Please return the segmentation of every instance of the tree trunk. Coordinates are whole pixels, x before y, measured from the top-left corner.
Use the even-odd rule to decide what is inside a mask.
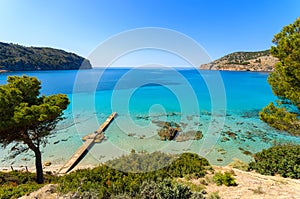
[[[38,184],[42,184],[44,181],[43,173],[42,160],[41,153],[39,149],[40,148],[36,148],[34,151],[35,155],[35,159],[36,173],[36,180]]]
[[[41,153],[39,148],[39,144],[35,145],[34,144],[26,132],[24,132],[20,135],[22,135],[24,143],[28,145],[29,149],[31,149],[35,154],[35,158],[36,176],[36,181],[38,184],[42,184],[44,181],[43,171],[42,162],[42,158]]]

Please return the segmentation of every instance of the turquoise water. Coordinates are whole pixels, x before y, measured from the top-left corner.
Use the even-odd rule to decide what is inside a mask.
[[[48,139],[49,143],[43,150],[43,161],[50,161],[54,164],[63,164],[76,150],[82,144],[81,137],[96,130],[112,111],[118,112],[118,116],[105,132],[106,139],[101,143],[94,145],[90,152],[79,165],[94,165],[112,158],[129,153],[133,149],[137,151],[146,151],[150,152],[158,150],[173,153],[181,153],[187,151],[195,152],[207,158],[212,164],[221,165],[226,165],[236,158],[246,161],[251,161],[250,153],[255,153],[276,143],[300,143],[300,139],[289,135],[284,132],[279,132],[260,121],[258,114],[259,110],[270,102],[276,100],[267,82],[268,73],[252,72],[234,72],[200,71],[193,69],[137,69],[111,68],[109,69],[96,69],[80,71],[50,71],[26,72],[0,74],[0,84],[5,84],[8,75],[20,75],[25,74],[38,77],[42,82],[42,93],[47,95],[59,93],[66,93],[72,102],[64,114],[66,119],[59,123],[53,135]],[[201,130],[204,136],[201,140],[191,140],[183,142],[169,141],[161,141],[157,134],[158,126],[151,121],[172,121],[181,125],[182,132],[193,130]],[[8,159],[9,147],[0,151],[0,166],[19,165],[33,165],[33,154],[29,152],[21,155],[14,159]]]

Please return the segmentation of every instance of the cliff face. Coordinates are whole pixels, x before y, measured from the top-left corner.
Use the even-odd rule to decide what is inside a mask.
[[[92,67],[88,60],[73,53],[66,52],[62,50],[44,47],[43,48],[39,47],[25,47],[20,45],[4,43],[0,42],[0,70],[17,71],[22,71],[45,70],[60,70],[83,69],[91,69]]]
[[[207,64],[200,65],[200,69],[207,70],[222,70],[243,71],[272,71],[274,68],[274,66],[278,61],[279,60],[271,55],[269,50],[264,50],[266,51],[250,52],[238,52],[232,53],[214,61]]]

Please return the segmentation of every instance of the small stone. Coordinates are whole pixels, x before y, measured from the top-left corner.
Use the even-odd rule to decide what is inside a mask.
[[[44,166],[50,166],[51,164],[51,162],[50,161],[46,161],[44,164]]]

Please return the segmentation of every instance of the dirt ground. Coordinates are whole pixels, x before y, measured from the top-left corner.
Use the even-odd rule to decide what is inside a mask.
[[[300,180],[285,178],[278,176],[269,176],[261,175],[257,173],[253,172],[249,172],[243,171],[229,167],[220,167],[214,166],[214,169],[217,173],[218,171],[223,172],[233,170],[236,181],[238,185],[234,187],[218,186],[214,183],[209,183],[205,189],[208,193],[217,192],[222,199],[291,199],[295,198],[296,199],[300,198]],[[206,176],[212,179],[213,174]],[[194,180],[193,183],[199,183],[199,180]]]

